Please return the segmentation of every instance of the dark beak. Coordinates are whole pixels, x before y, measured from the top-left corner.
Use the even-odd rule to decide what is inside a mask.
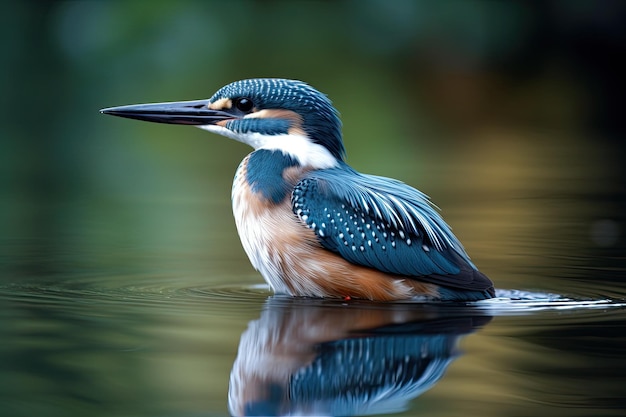
[[[221,121],[236,118],[232,114],[222,111],[209,109],[207,106],[210,101],[207,100],[159,103],[131,105],[107,108],[100,110],[101,113],[128,118],[159,123],[192,125],[211,125]]]

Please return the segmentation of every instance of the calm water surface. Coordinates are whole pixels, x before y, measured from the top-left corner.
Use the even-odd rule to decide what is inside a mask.
[[[479,166],[465,166],[480,187],[464,192],[464,185],[450,179],[460,171],[442,169],[434,160],[429,172],[440,177],[435,198],[478,265],[497,283],[499,299],[472,305],[410,303],[386,304],[291,299],[272,296],[248,263],[238,241],[228,207],[229,171],[214,180],[221,191],[210,199],[107,197],[92,196],[58,201],[23,198],[4,203],[3,210],[18,219],[28,218],[29,229],[15,225],[2,237],[0,297],[0,393],[2,416],[203,416],[237,414],[287,414],[479,416],[622,416],[626,407],[626,322],[623,241],[618,225],[624,217],[612,200],[624,191],[605,174],[591,175],[579,165],[589,154],[560,147],[539,155],[514,154],[511,158],[529,158],[511,165],[524,168],[513,173],[502,168],[494,178]],[[428,179],[397,171],[388,173],[414,184],[429,183]],[[512,162],[493,157],[504,166]]]

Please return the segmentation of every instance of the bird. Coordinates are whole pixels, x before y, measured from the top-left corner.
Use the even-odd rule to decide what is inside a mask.
[[[473,264],[461,243],[426,194],[396,179],[360,173],[347,163],[339,113],[327,96],[303,81],[278,78],[257,78],[236,81],[221,87],[209,99],[119,106],[99,110],[104,114],[157,123],[189,125],[250,145],[254,150],[240,162],[235,174],[231,194],[233,214],[242,245],[252,265],[263,277],[275,293],[295,297],[358,299],[386,302],[416,299],[444,301],[476,301],[496,297],[492,281]]]

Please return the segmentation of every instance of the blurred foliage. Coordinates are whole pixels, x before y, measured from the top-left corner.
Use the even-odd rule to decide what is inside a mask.
[[[172,136],[172,130],[107,121],[93,110],[112,104],[205,97],[227,82],[248,77],[271,76],[304,79],[332,96],[345,117],[347,141],[362,153],[361,146],[376,146],[377,139],[384,135],[400,147],[414,141],[431,142],[417,134],[433,127],[464,130],[504,124],[534,129],[543,128],[571,131],[589,129],[608,139],[622,138],[617,86],[623,73],[625,7],[621,1],[531,1],[509,2],[477,1],[381,1],[326,2],[238,1],[23,1],[2,3],[4,62],[2,68],[4,170],[41,170],[58,191],[86,181],[100,181],[100,171],[81,179],[74,173],[92,170],[106,159],[102,147],[127,145],[107,142],[112,134],[135,130],[136,136]],[[156,140],[139,146],[171,151],[180,147]],[[215,153],[229,146],[221,142]]]

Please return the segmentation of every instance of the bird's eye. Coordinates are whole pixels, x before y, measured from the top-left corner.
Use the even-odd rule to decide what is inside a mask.
[[[254,106],[252,100],[251,100],[247,98],[240,98],[235,101],[235,107],[239,110],[243,112],[249,112],[253,107]]]

